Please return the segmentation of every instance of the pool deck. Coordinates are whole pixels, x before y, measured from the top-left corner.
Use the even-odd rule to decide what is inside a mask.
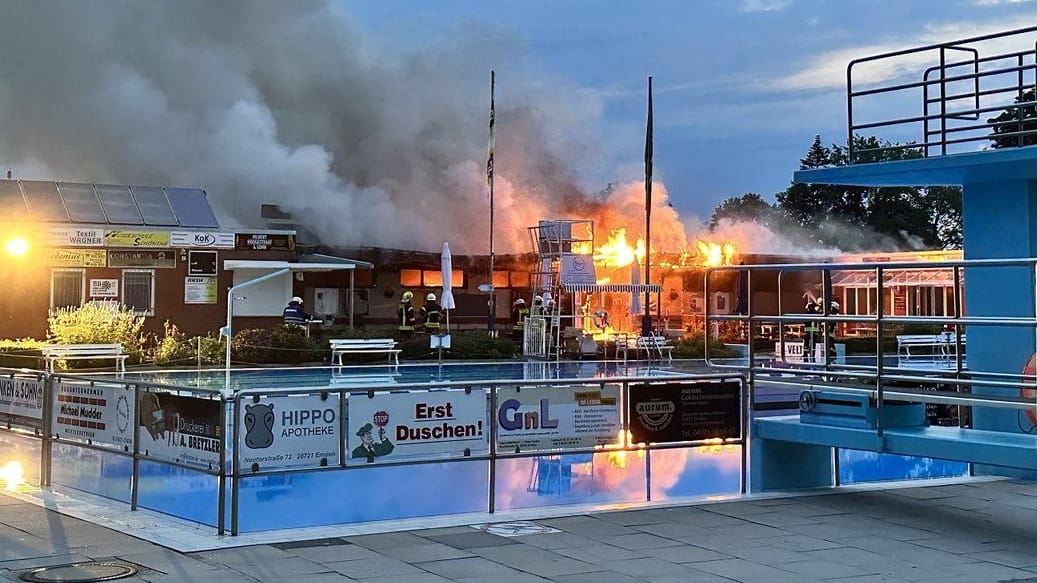
[[[997,479],[962,479],[845,487],[831,490],[625,510],[567,510],[568,515],[496,515],[491,520],[528,521],[529,535],[486,524],[490,515],[471,515],[232,537],[216,537],[211,530],[191,530],[174,520],[146,511],[122,512],[88,522],[74,517],[98,510],[81,501],[75,504],[39,493],[0,494],[0,578],[17,580],[20,573],[39,567],[102,559],[127,561],[144,567],[139,575],[119,581],[319,582],[412,583],[446,582],[493,583],[761,582],[766,583],[827,581],[841,583],[938,581],[945,582],[1037,582],[1037,483]],[[62,508],[61,514],[40,504]]]

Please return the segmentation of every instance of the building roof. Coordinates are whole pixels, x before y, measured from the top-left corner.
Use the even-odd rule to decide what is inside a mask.
[[[28,220],[57,223],[163,227],[167,228],[218,229],[219,225],[204,190],[195,188],[115,185],[42,181],[0,180],[0,220]]]

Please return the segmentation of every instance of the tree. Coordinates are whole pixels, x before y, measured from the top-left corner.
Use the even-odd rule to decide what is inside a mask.
[[[759,195],[755,193],[750,192],[738,197],[729,197],[716,206],[708,223],[708,228],[713,231],[721,220],[726,219],[741,222],[757,222],[764,223],[769,220],[774,211],[774,207]]]
[[[866,250],[889,245],[934,248],[955,248],[961,246],[961,192],[959,188],[941,187],[868,187],[798,183],[776,195],[777,210],[791,221],[807,230],[818,244],[857,250]],[[902,145],[870,137],[854,136],[854,157],[856,163],[894,161],[921,157],[921,151],[911,144]],[[849,148],[836,145],[827,148],[821,145],[820,136],[816,136],[800,166],[802,170],[849,165]]]
[[[987,119],[987,123],[994,124],[993,132],[990,138],[992,142],[992,148],[997,149],[1001,148],[1027,146],[1037,144],[1037,108],[1034,103],[1035,99],[1035,90],[1030,89],[1017,96],[1014,101],[1016,105],[1008,107],[996,117]],[[1024,135],[1008,135],[1022,131]]]

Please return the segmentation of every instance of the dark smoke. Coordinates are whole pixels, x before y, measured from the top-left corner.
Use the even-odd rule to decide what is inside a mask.
[[[278,203],[329,245],[374,246],[436,251],[446,239],[458,253],[486,253],[488,234],[488,201],[485,173],[490,69],[497,69],[496,251],[530,251],[526,229],[540,219],[573,215],[587,197],[575,169],[589,167],[600,154],[595,135],[602,103],[539,73],[511,69],[521,42],[512,34],[471,23],[442,42],[405,54],[391,41],[358,29],[340,3],[318,0],[181,0],[163,3],[152,0],[60,1],[10,0],[4,3],[4,32],[0,36],[0,160],[17,178],[113,183],[203,186],[225,226],[260,228],[259,204]]]

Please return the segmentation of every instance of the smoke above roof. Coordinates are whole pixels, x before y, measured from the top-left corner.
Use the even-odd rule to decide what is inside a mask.
[[[259,229],[261,203],[278,204],[328,244],[436,250],[447,239],[458,253],[486,253],[489,229],[489,198],[485,177],[490,69],[498,68],[495,199],[495,244],[498,252],[530,251],[526,228],[544,217],[558,218],[587,198],[575,168],[592,168],[600,154],[595,134],[602,107],[600,99],[586,92],[577,99],[558,97],[575,90],[541,73],[524,72],[517,56],[520,40],[505,32],[466,22],[465,34],[444,35],[444,41],[409,52],[394,47],[392,40],[370,36],[353,23],[343,3],[329,1],[253,2],[243,0],[155,2],[148,0],[100,2],[13,0],[5,4],[5,30],[0,39],[0,158],[16,178],[204,187],[223,225]]]

